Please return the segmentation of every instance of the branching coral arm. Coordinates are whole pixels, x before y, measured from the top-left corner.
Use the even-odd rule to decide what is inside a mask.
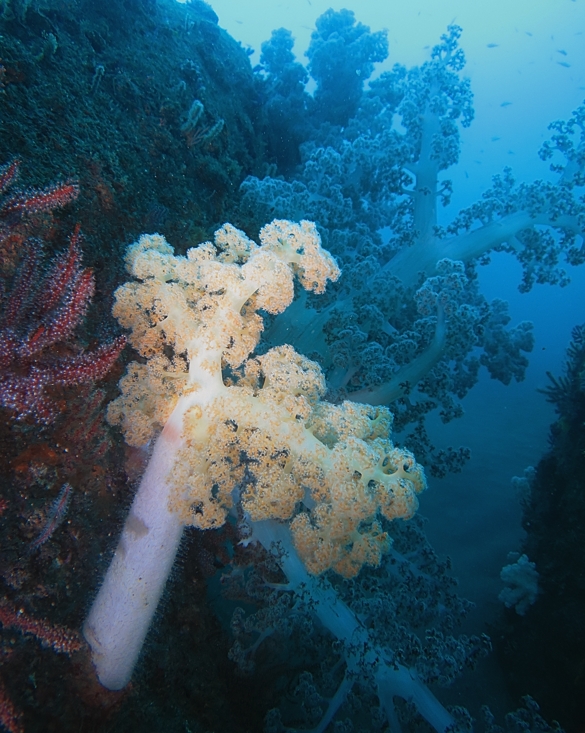
[[[351,393],[352,399],[357,402],[375,405],[387,405],[404,396],[439,362],[443,353],[446,335],[446,322],[444,310],[439,306],[435,333],[432,341],[424,352],[396,372],[390,380],[370,389],[364,389]]]
[[[513,242],[517,234],[538,225],[556,227],[583,236],[576,217],[565,215],[554,219],[547,213],[533,215],[526,211],[517,211],[458,236],[441,239],[434,237],[429,241],[416,243],[399,251],[383,268],[395,277],[399,278],[406,287],[414,286],[422,273],[429,277],[436,273],[436,265],[443,257],[458,261],[469,262],[480,257],[499,245]]]
[[[310,597],[315,614],[324,626],[341,644],[347,666],[346,674],[319,724],[313,729],[313,733],[324,731],[351,690],[354,681],[365,668],[370,668],[375,682],[380,703],[392,730],[400,730],[394,702],[396,696],[413,703],[418,711],[438,733],[444,733],[455,724],[455,720],[421,681],[415,671],[395,661],[391,650],[379,648],[372,641],[366,628],[347,605],[341,600],[326,579],[316,578],[309,574],[297,553],[286,525],[271,520],[253,523],[254,536],[268,551],[278,547],[278,561],[288,580],[290,589],[301,595],[305,594]]]

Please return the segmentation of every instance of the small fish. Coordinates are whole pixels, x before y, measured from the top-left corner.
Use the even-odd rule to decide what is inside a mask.
[[[500,106],[503,107],[511,106],[512,102],[506,101],[504,102],[502,102]]]
[[[37,538],[31,543],[30,548],[31,552],[37,549],[49,539],[64,519],[66,513],[70,502],[73,490],[70,484],[66,483],[62,488],[58,496],[47,514],[45,525]]]
[[[525,34],[531,37],[534,35],[530,32],[526,31]]]
[[[499,44],[495,43],[488,43],[487,46],[487,48],[494,48],[499,47]]]
[[[557,53],[562,54],[560,55],[566,56],[568,55],[566,51],[565,50],[557,49]]]
[[[571,64],[567,62],[563,61],[558,61],[557,64],[562,66],[566,68],[570,68],[571,66]]]
[[[493,142],[497,141],[501,139],[500,136],[492,136],[491,139],[492,143]]]

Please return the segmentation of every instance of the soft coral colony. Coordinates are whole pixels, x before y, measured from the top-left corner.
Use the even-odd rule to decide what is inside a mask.
[[[341,123],[333,126],[328,107],[322,104],[320,120],[301,147],[301,162],[289,179],[248,177],[242,185],[242,211],[259,217],[311,218],[317,225],[327,248],[338,258],[346,274],[334,288],[336,298],[322,306],[307,297],[277,318],[267,334],[273,345],[289,338],[304,353],[318,353],[330,386],[358,401],[392,405],[397,426],[417,425],[409,443],[434,474],[453,468],[465,454],[438,455],[422,440],[424,415],[438,407],[444,422],[463,413],[459,402],[477,381],[480,367],[505,384],[523,379],[534,342],[531,322],[522,322],[511,328],[507,304],[499,298],[489,302],[478,288],[477,264],[486,261],[490,251],[505,251],[516,257],[524,270],[520,290],[527,291],[536,283],[567,284],[568,277],[561,260],[577,266],[585,261],[582,187],[583,183],[585,106],[578,107],[570,121],[551,124],[552,138],[541,149],[540,158],[553,161],[551,181],[516,182],[510,169],[495,178],[480,200],[441,227],[437,209],[451,200],[452,182],[441,178],[459,159],[461,127],[471,124],[474,114],[470,81],[461,75],[466,61],[459,43],[461,28],[451,25],[425,64],[408,70],[399,63],[372,82]],[[317,85],[316,100],[343,88],[350,69],[359,68],[361,79],[372,73],[361,52],[372,34],[347,11],[328,11],[319,21],[307,54]],[[292,40],[277,31],[262,49],[267,85],[282,90],[297,64],[291,51]],[[355,64],[315,65],[324,49],[341,46]],[[301,93],[288,84],[289,96]],[[289,131],[281,120],[282,136]]]
[[[322,574],[329,569],[353,579],[364,565],[377,566],[392,543],[380,519],[410,518],[418,508],[417,496],[426,486],[423,471],[408,451],[398,449],[390,440],[392,417],[388,409],[345,402],[337,406],[324,401],[325,383],[320,367],[288,346],[279,346],[258,357],[250,358],[263,328],[258,310],[280,313],[293,301],[295,274],[304,287],[321,294],[328,280],[337,280],[340,270],[323,248],[313,223],[276,220],[261,230],[259,246],[229,224],[218,231],[214,239],[177,257],[163,236],[144,236],[127,251],[126,266],[135,279],[117,290],[114,312],[122,325],[131,329],[130,342],[147,363],[132,363],[120,384],[122,395],[108,407],[109,421],[121,425],[130,444],[143,446],[161,430],[128,516],[116,553],[84,626],[100,681],[111,690],[127,685],[174,561],[185,524],[204,529],[223,525],[230,510],[245,516],[249,531],[248,541],[257,541],[269,551],[280,548],[277,561],[287,579],[288,590],[306,599],[323,625],[339,641],[347,671],[317,730],[325,730],[357,679],[364,676],[372,682],[389,723],[396,723],[395,695],[411,701],[422,716],[440,732],[455,722],[423,683],[415,669],[401,664],[393,650],[380,644]],[[224,382],[224,368],[231,370],[229,383]]]

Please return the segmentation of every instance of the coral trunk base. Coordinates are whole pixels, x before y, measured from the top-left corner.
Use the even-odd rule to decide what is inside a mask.
[[[184,525],[168,508],[168,492],[166,477],[176,455],[177,443],[169,439],[163,431],[156,444],[153,455],[139,488],[127,518],[119,545],[83,628],[83,633],[92,650],[92,657],[100,682],[109,690],[118,690],[124,687],[129,681],[174,562],[181,539]]]

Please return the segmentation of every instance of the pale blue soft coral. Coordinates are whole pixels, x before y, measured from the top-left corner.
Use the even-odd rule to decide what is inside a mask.
[[[519,555],[512,553],[509,557],[510,563],[502,568],[500,575],[505,587],[498,596],[500,601],[508,608],[514,608],[517,614],[523,616],[536,601],[539,591],[539,586],[538,582],[539,576],[535,563],[530,561],[526,554]]]
[[[309,61],[308,69],[316,83],[315,102],[318,114],[322,120],[343,125],[354,115],[360,100],[364,83],[373,72],[375,62],[383,61],[388,53],[388,44],[385,30],[371,33],[369,27],[357,22],[352,11],[345,9],[337,12],[330,9],[318,17],[307,54]]]
[[[283,332],[306,353],[312,353],[326,370],[331,390],[358,400],[391,403],[400,423],[414,423],[420,435],[424,414],[438,407],[445,420],[462,413],[458,402],[476,382],[481,367],[505,384],[523,379],[534,340],[530,322],[512,323],[504,300],[487,301],[480,289],[476,270],[495,249],[513,254],[522,266],[521,291],[529,291],[537,282],[563,286],[569,281],[563,261],[575,266],[585,262],[585,205],[581,190],[585,182],[585,104],[567,122],[552,123],[552,138],[539,152],[559,178],[555,181],[518,182],[507,168],[477,202],[440,227],[436,210],[450,201],[452,186],[444,173],[459,160],[460,129],[471,124],[474,116],[471,84],[463,75],[465,58],[459,46],[461,28],[450,26],[426,63],[409,70],[398,64],[364,88],[352,115],[343,126],[323,122],[313,115],[314,133],[300,148],[302,163],[289,178],[248,178],[242,185],[242,208],[249,220],[306,216],[316,221],[326,247],[339,259],[344,275],[321,304],[314,305],[310,296],[279,318],[267,332],[268,343],[281,343]],[[325,24],[338,23],[365,44],[367,35],[331,12]],[[352,43],[343,45],[339,64]],[[332,56],[338,44],[331,41]]]
[[[430,684],[446,686],[487,653],[491,647],[488,638],[456,635],[456,629],[471,604],[459,598],[455,592],[455,582],[449,575],[449,564],[440,562],[425,538],[420,520],[391,524],[394,545],[387,559],[377,568],[364,568],[358,577],[350,582],[332,576],[318,577],[309,575],[295,552],[288,529],[284,524],[271,521],[250,523],[253,537],[274,554],[268,561],[282,570],[287,581],[281,584],[264,583],[254,575],[267,571],[258,562],[246,585],[249,599],[262,606],[248,619],[240,608],[231,624],[237,638],[231,656],[245,670],[249,670],[256,654],[261,658],[260,646],[272,635],[272,655],[277,654],[278,643],[291,646],[297,665],[304,659],[312,663],[313,673],[303,672],[293,693],[298,705],[272,710],[266,720],[266,733],[307,730],[316,733],[325,731],[333,723],[335,730],[343,729],[344,719],[358,713],[362,722],[370,719],[373,731],[389,723],[392,731],[400,731],[405,716],[404,703],[410,706],[412,718],[422,717],[438,733],[444,733],[455,726],[458,716],[446,709],[429,689]],[[296,720],[294,728],[287,726],[287,713]],[[321,660],[317,672],[315,659]]]

